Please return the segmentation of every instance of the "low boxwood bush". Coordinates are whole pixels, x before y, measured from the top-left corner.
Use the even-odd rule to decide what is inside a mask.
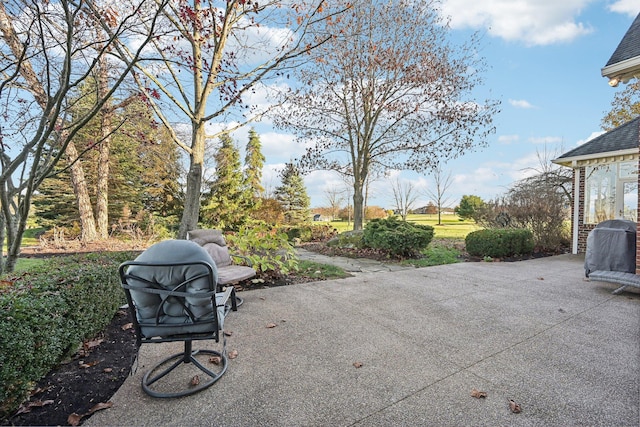
[[[533,235],[530,230],[522,229],[484,229],[469,233],[465,238],[466,249],[469,254],[473,256],[499,258],[517,255],[523,255],[532,254],[534,247]]]
[[[413,257],[419,255],[421,251],[427,248],[434,235],[434,228],[428,225],[416,224],[400,220],[396,216],[384,219],[376,219],[369,222],[364,229],[363,238],[363,242],[367,247],[385,250],[391,257]]]
[[[121,262],[135,258],[135,254],[127,252],[118,252],[70,256],[51,259],[30,271],[4,275],[0,284],[0,420],[10,416],[24,400],[35,383],[63,360],[74,353],[83,339],[92,337],[106,327],[118,309],[125,301],[116,269]]]

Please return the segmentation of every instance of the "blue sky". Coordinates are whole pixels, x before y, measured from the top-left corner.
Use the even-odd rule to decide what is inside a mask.
[[[451,18],[453,39],[463,39],[476,30],[485,32],[480,52],[489,65],[484,86],[478,89],[478,100],[488,96],[501,101],[501,112],[495,117],[496,133],[490,137],[488,146],[466,154],[444,165],[445,172],[451,171],[452,183],[447,192],[450,206],[456,206],[463,194],[474,194],[488,200],[504,193],[511,183],[523,177],[539,164],[536,151],[546,150],[558,155],[601,133],[600,124],[602,118],[609,109],[615,92],[624,89],[622,84],[617,88],[611,88],[599,73],[640,10],[639,0],[443,0],[443,9]],[[295,144],[293,136],[271,128],[267,122],[254,125],[261,139],[266,160],[263,183],[269,190],[280,184],[276,172],[286,162],[302,153],[303,149]],[[318,171],[304,177],[312,207],[327,206],[326,191],[331,188],[345,188],[343,180],[329,172]],[[425,191],[433,188],[433,177],[397,170],[392,177],[411,183],[420,195],[416,205],[424,205],[430,200]],[[394,204],[388,180],[373,182],[369,204],[390,208]],[[246,129],[233,135],[237,142],[246,141]]]

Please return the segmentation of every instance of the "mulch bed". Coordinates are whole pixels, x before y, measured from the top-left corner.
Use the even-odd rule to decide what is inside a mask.
[[[137,353],[134,330],[130,325],[131,319],[127,310],[123,309],[118,311],[105,330],[92,339],[84,342],[82,348],[69,360],[63,363],[40,380],[28,402],[24,403],[15,416],[1,422],[4,425],[78,425],[88,418],[92,409],[98,405],[107,403],[128,376]]]

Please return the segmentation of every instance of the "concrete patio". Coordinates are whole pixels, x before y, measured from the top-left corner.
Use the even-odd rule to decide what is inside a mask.
[[[239,353],[221,380],[208,390],[186,398],[167,400],[152,399],[142,392],[139,381],[149,367],[172,352],[181,352],[181,345],[165,344],[145,345],[141,348],[137,369],[112,398],[113,407],[94,414],[84,425],[209,426],[510,426],[640,426],[640,294],[631,292],[611,295],[615,285],[584,280],[581,257],[564,255],[512,263],[466,263],[359,275],[346,279],[244,292],[244,305],[226,318],[226,329],[232,332],[226,347]],[[520,414],[509,411],[510,398],[522,406]],[[470,396],[473,388],[486,392],[488,397],[479,399]]]

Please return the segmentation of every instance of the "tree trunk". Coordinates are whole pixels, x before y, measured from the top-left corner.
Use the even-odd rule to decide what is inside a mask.
[[[68,161],[73,163],[70,169],[71,175],[71,179],[78,207],[80,217],[81,237],[81,241],[88,242],[96,240],[98,236],[96,229],[96,225],[84,171],[78,159],[78,153],[74,143],[72,141],[67,145],[66,154]]]
[[[109,235],[108,212],[108,188],[110,164],[110,148],[112,128],[112,119],[113,113],[108,100],[102,110],[101,119],[101,142],[99,148],[99,152],[97,172],[96,197],[96,208],[97,236],[101,239],[107,239]],[[103,99],[108,91],[108,79],[106,61],[103,57],[100,63],[98,90],[98,97]]]
[[[178,239],[186,239],[188,232],[197,228],[200,208],[200,202],[205,146],[205,134],[204,123],[193,122],[192,149],[190,159],[190,165],[188,173],[183,215],[182,216],[178,234]]]
[[[97,234],[100,239],[107,239],[109,235],[108,206],[108,184],[110,165],[110,147],[111,137],[109,136],[111,131],[111,113],[107,113],[103,115],[101,132],[104,138],[100,144],[97,174],[96,199],[96,212]]]
[[[363,203],[364,199],[363,194],[363,184],[357,180],[354,180],[354,194],[353,198],[354,210],[354,217],[353,230],[363,230]]]

